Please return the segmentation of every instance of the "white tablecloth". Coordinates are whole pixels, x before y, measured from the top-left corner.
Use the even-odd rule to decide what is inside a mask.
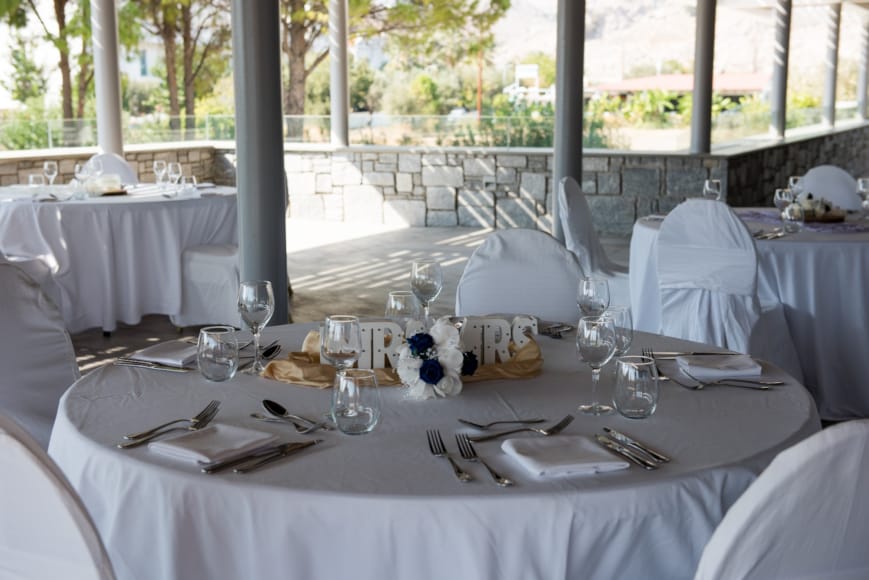
[[[773,240],[758,240],[758,290],[761,300],[776,301],[783,303],[789,329],[799,356],[805,383],[817,402],[821,418],[836,420],[869,416],[869,390],[866,379],[869,375],[869,299],[869,232],[829,231],[804,231]],[[657,276],[657,236],[661,222],[659,217],[639,219],[634,226],[630,254],[630,279],[632,312],[636,328],[650,332],[660,331],[660,301]],[[745,220],[751,230],[772,229],[772,224]],[[759,210],[737,210],[738,214],[755,213]]]
[[[252,474],[201,474],[194,465],[160,456],[144,448],[123,451],[113,447],[123,434],[196,412],[213,398],[223,402],[217,421],[278,433],[285,440],[305,440],[290,427],[250,419],[263,398],[275,399],[297,413],[315,416],[327,410],[330,393],[241,375],[226,383],[209,383],[195,374],[176,374],[112,366],[83,377],[64,395],[49,450],[81,495],[101,533],[120,579],[175,580],[256,578],[465,579],[485,580],[581,578],[691,578],[702,548],[726,510],[778,451],[820,428],[809,393],[793,382],[769,392],[717,387],[695,392],[670,384],[663,385],[658,412],[649,420],[635,421],[616,416],[594,418],[580,415],[563,433],[592,435],[606,426],[620,429],[673,456],[673,462],[652,473],[638,468],[598,475],[537,480],[500,452],[500,441],[477,444],[477,451],[518,485],[499,489],[480,465],[461,463],[477,480],[467,484],[458,483],[446,461],[429,455],[425,428],[440,428],[449,450],[456,454],[455,432],[466,430],[455,419],[487,420],[539,416],[557,421],[590,397],[590,372],[577,360],[571,336],[564,341],[539,337],[545,360],[544,374],[534,379],[469,383],[457,398],[408,402],[399,387],[383,387],[383,419],[374,432],[360,437],[319,431],[323,444]],[[266,340],[278,335],[286,349],[298,350],[309,324],[266,329]],[[635,345],[671,349],[693,344],[639,333]],[[603,377],[604,395],[611,390],[612,376]],[[770,376],[782,374],[766,366]]]
[[[60,292],[60,309],[70,332],[75,333],[94,326],[113,331],[118,321],[130,324],[137,324],[144,314],[178,314],[181,304],[181,253],[186,248],[195,245],[237,243],[236,197],[233,189],[221,188],[202,191],[203,197],[166,199],[158,192],[147,195],[114,196],[55,202],[32,202],[27,199],[12,200],[21,188],[4,188],[0,193],[0,254],[40,258],[49,265]]]

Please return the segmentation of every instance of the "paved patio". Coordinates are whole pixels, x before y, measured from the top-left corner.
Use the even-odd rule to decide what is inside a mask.
[[[396,289],[409,289],[410,262],[421,257],[431,257],[439,260],[443,266],[445,278],[444,290],[431,308],[434,315],[451,313],[454,308],[456,286],[469,256],[491,230],[483,228],[448,227],[440,228],[399,228],[380,225],[289,220],[287,235],[288,268],[294,293],[291,309],[294,322],[321,321],[327,314],[350,313],[362,316],[382,316],[388,291]],[[152,315],[144,318],[140,324],[132,326],[122,325],[109,337],[104,337],[100,329],[91,329],[72,337],[79,365],[83,373],[152,343],[180,336],[196,336],[199,328],[191,327],[178,331],[165,315]],[[628,239],[622,238],[605,238],[604,244],[610,256],[620,263],[628,263]]]

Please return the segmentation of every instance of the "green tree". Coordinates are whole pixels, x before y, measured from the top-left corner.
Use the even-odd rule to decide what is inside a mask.
[[[10,47],[11,55],[11,62],[13,69],[11,78],[0,81],[1,85],[7,90],[16,101],[23,103],[44,95],[47,87],[47,82],[44,68],[36,63],[31,56],[34,47],[32,41],[23,38],[20,34],[16,34],[14,44]]]

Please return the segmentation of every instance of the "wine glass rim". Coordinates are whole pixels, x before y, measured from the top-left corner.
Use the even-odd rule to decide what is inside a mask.
[[[419,258],[421,259],[417,259],[413,260],[413,263],[416,264],[423,263],[421,264],[435,263],[439,263],[437,259],[431,258]]]
[[[646,366],[655,364],[655,360],[651,357],[639,355],[626,355],[615,358],[617,362],[634,366]]]
[[[271,285],[271,281],[269,280],[245,280],[240,283],[240,285],[245,286],[254,286],[262,284]]]
[[[357,316],[353,315],[347,315],[340,314],[336,315],[327,315],[326,320],[336,321],[341,322],[350,322],[359,320]]]
[[[394,290],[387,293],[391,296],[395,296],[399,295],[404,296],[414,296],[415,298],[415,295],[412,291],[408,290]]]
[[[211,326],[207,326],[200,329],[200,334],[206,333],[213,334],[218,334],[233,333],[237,330],[234,327],[226,325],[213,325]]]

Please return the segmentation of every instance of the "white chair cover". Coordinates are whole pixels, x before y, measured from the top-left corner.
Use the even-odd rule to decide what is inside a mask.
[[[3,298],[3,306],[0,310],[0,363],[0,411],[12,417],[26,429],[43,447],[47,448],[60,397],[79,376],[74,350],[63,320],[57,308],[36,283],[23,270],[8,262],[0,262],[0,294]]]
[[[170,317],[171,322],[179,327],[213,324],[223,324],[239,327],[241,322],[237,306],[237,299],[239,283],[238,258],[238,247],[234,245],[202,245],[185,249],[182,255],[182,303],[180,312]]]
[[[80,499],[56,465],[34,439],[12,420],[0,414],[0,491],[0,577],[33,580],[112,580],[114,576],[111,564],[95,527]]]
[[[577,255],[584,272],[610,274],[627,273],[628,267],[614,263],[609,260],[594,228],[592,214],[587,200],[581,188],[575,179],[569,176],[563,178],[559,184],[558,199],[559,214],[565,238],[565,244],[570,251]]]
[[[658,277],[661,299],[661,334],[711,344],[770,360],[801,381],[802,373],[780,304],[760,305],[757,295],[757,256],[754,241],[743,222],[722,202],[700,199],[689,199],[675,208],[663,221],[658,240]]]
[[[844,422],[827,428],[779,454],[767,468],[728,511],[705,547],[695,576],[695,580],[770,579],[795,579],[836,580],[869,578],[869,466],[869,420]]]
[[[576,257],[553,237],[541,231],[516,228],[493,232],[471,255],[457,286],[455,311],[457,315],[531,314],[545,321],[576,323],[579,317],[576,295],[582,270]]]
[[[826,199],[843,210],[859,210],[861,206],[861,200],[857,190],[857,180],[841,168],[831,165],[822,165],[810,169],[801,179],[800,186],[804,192],[811,192],[815,198],[821,197]]]
[[[102,163],[103,174],[117,174],[120,178],[121,184],[135,184],[139,183],[136,172],[132,165],[119,155],[114,153],[101,153],[91,157],[91,160],[98,160]]]

